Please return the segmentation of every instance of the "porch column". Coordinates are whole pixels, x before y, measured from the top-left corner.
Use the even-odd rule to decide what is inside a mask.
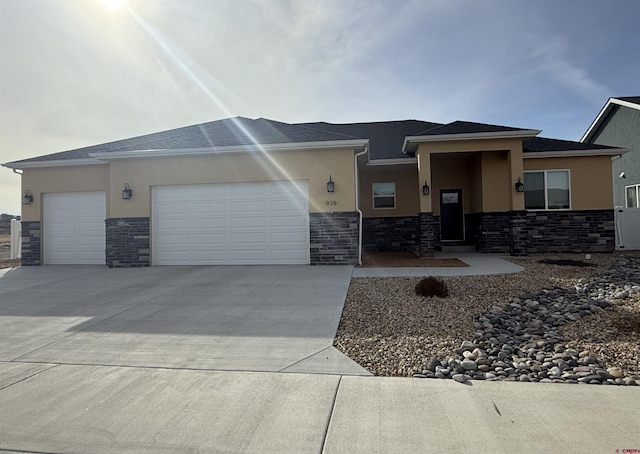
[[[432,200],[433,192],[433,182],[431,176],[431,160],[430,153],[422,143],[416,152],[416,156],[418,163],[418,191],[420,203],[419,206],[420,211],[419,216],[419,256],[424,257],[433,256],[436,241],[439,239],[440,227],[439,219],[434,216]],[[431,188],[428,195],[423,194],[423,186],[426,183]]]
[[[510,190],[510,207],[512,211],[520,211],[524,210],[524,193],[518,192],[515,189],[515,184],[518,178],[520,178],[520,182],[524,182],[523,168],[523,162],[522,141],[520,140],[510,148],[508,156],[509,156],[509,162],[510,170],[509,174],[510,182],[509,186]]]
[[[524,184],[522,142],[518,141],[517,145],[512,146],[509,152],[509,160],[510,170],[509,174],[510,180],[510,192],[511,196],[510,207],[511,209],[509,227],[510,233],[510,254],[514,256],[520,256],[527,255],[528,247],[528,238],[526,230],[527,222],[527,217],[524,208],[524,193],[515,191],[515,184],[519,178]]]
[[[425,145],[421,144],[416,152],[416,156],[418,163],[418,194],[420,194],[420,213],[432,213],[432,190],[429,195],[423,195],[423,188],[422,188],[426,181],[430,188],[433,189],[433,184],[431,176],[431,163],[430,152],[425,147]]]

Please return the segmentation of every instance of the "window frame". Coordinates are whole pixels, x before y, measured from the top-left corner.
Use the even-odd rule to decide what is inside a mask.
[[[371,187],[372,193],[372,204],[373,210],[387,210],[396,209],[397,205],[397,188],[395,182],[373,182]],[[385,198],[389,198],[389,195],[382,196],[380,195],[376,196],[375,192],[375,184],[393,184],[393,207],[376,207],[376,199]]]
[[[545,208],[528,208],[527,209],[525,205],[525,210],[530,211],[570,211],[572,208],[572,194],[571,173],[571,169],[543,169],[539,170],[528,170],[523,172],[523,174],[532,173],[543,173],[543,178],[545,202]],[[547,176],[548,172],[566,172],[568,181],[569,204],[568,208],[549,208],[548,185],[548,180]],[[527,190],[525,183],[525,194]]]
[[[625,203],[625,207],[628,208],[640,208],[640,184],[631,184],[633,185],[629,185],[625,186],[624,195]],[[628,199],[627,192],[628,188],[635,188],[636,192],[636,206],[632,206],[634,207],[628,205]]]

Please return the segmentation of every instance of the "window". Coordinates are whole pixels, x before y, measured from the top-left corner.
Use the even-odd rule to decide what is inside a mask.
[[[570,209],[570,182],[568,170],[549,170],[545,171],[524,172],[525,200],[525,209],[534,210],[553,210]]]
[[[626,194],[626,208],[640,208],[640,184],[636,185],[632,185],[625,188]]]
[[[373,191],[373,209],[392,209],[396,207],[395,190],[395,183],[373,183],[372,187]]]

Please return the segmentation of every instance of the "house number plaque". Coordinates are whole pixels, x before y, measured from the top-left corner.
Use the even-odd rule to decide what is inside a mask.
[[[333,206],[337,205],[337,201],[335,200],[327,200],[326,203],[327,206]]]

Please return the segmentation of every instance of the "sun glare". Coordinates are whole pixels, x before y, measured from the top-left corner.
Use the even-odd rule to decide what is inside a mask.
[[[99,0],[100,3],[104,6],[111,10],[116,10],[121,8],[125,6],[127,2],[127,0]]]

